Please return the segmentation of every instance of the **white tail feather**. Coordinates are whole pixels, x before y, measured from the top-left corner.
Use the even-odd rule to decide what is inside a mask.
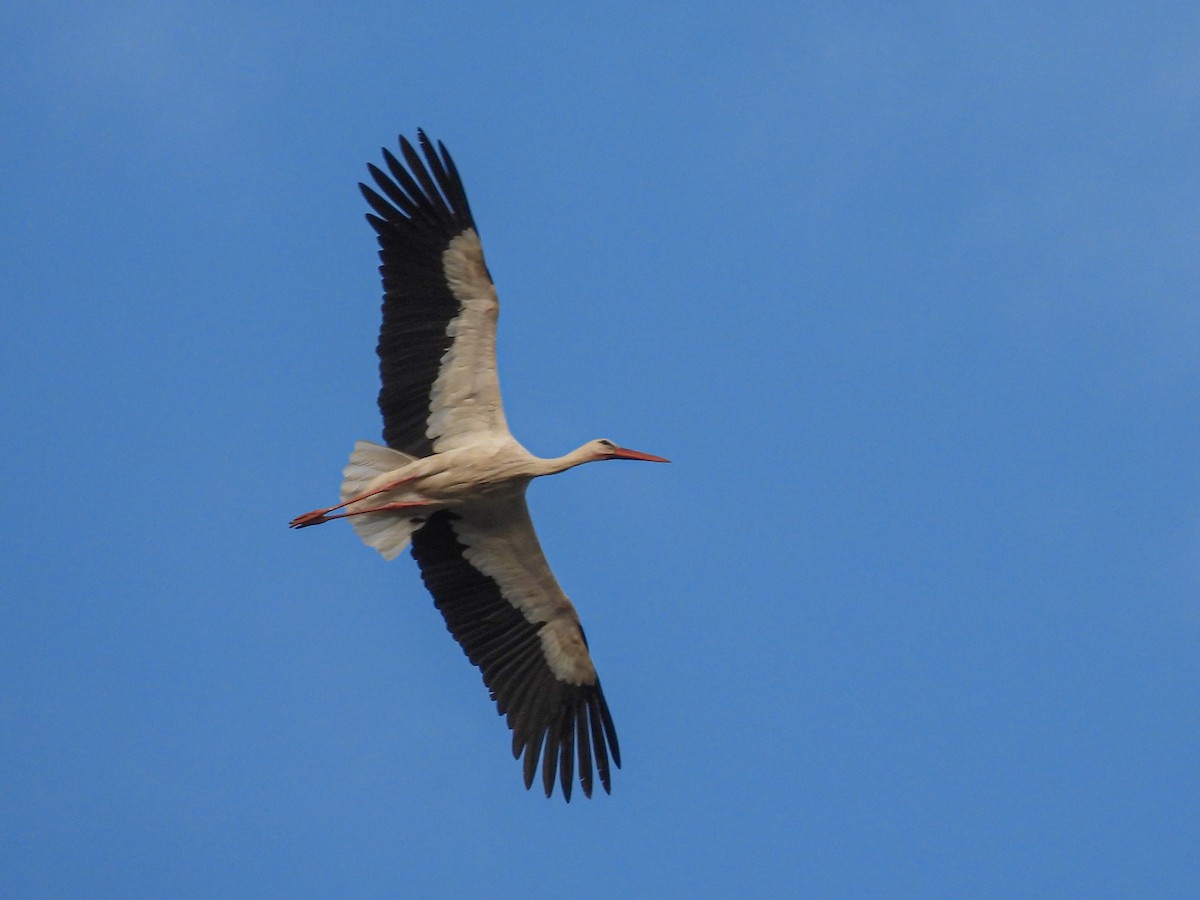
[[[416,457],[368,441],[358,441],[343,472],[341,495],[342,502],[372,489],[372,482],[384,475],[394,475],[398,470],[415,461]],[[351,516],[349,520],[363,541],[380,552],[386,560],[392,560],[402,552],[408,544],[412,533],[419,524],[412,521],[413,516],[402,511],[390,511]]]

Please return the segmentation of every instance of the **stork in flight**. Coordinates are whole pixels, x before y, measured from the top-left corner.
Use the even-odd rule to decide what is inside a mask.
[[[611,790],[610,763],[621,765],[617,737],[578,616],[547,564],[526,507],[525,492],[530,480],[589,462],[617,459],[668,462],[661,457],[623,448],[606,439],[593,440],[562,457],[545,460],[531,455],[509,432],[500,398],[495,353],[498,301],[460,177],[448,152],[418,131],[419,153],[401,136],[402,162],[384,148],[387,171],[367,166],[382,194],[361,183],[359,187],[375,214],[366,217],[378,235],[384,295],[378,352],[382,384],[378,400],[386,446],[359,440],[344,471],[340,503],[296,517],[290,527],[302,528],[348,517],[363,540],[390,561],[410,543],[425,583],[451,632],[482,677],[513,734],[513,758],[524,756],[524,785],[531,787],[540,759],[544,792],[551,797],[557,770],[564,799],[570,800],[575,764],[584,795],[592,796],[593,766],[606,793]]]

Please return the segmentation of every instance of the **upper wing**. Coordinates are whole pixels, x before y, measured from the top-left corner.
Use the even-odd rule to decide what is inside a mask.
[[[450,155],[439,141],[436,151],[422,130],[417,133],[422,158],[405,138],[399,138],[404,163],[384,148],[387,173],[370,164],[369,170],[382,194],[360,183],[361,191],[377,215],[366,216],[378,235],[384,293],[382,326],[378,346],[382,384],[378,403],[384,419],[384,441],[390,447],[420,457],[472,442],[481,432],[508,432],[502,408],[496,371],[495,340],[498,303],[462,183]]]
[[[530,788],[540,756],[545,796],[551,796],[557,767],[564,799],[570,800],[574,762],[577,755],[580,783],[586,796],[592,796],[593,760],[605,792],[610,792],[609,756],[619,768],[620,758],[616,732],[574,608],[557,583],[544,558],[523,498],[480,509],[475,507],[462,517],[449,511],[436,512],[413,537],[412,552],[449,630],[472,662],[481,669],[485,683],[513,732],[513,757],[524,755],[525,785]]]

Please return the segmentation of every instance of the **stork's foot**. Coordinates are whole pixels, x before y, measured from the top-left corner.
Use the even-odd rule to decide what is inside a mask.
[[[331,519],[328,515],[329,509],[318,509],[294,518],[289,524],[289,528],[297,529],[321,524]]]

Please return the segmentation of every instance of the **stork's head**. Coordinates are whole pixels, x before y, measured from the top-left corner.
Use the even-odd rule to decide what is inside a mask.
[[[634,460],[665,463],[670,461],[666,458],[642,452],[621,447],[607,439],[598,439],[593,441],[588,445],[593,454],[592,459],[596,461],[614,459]]]

